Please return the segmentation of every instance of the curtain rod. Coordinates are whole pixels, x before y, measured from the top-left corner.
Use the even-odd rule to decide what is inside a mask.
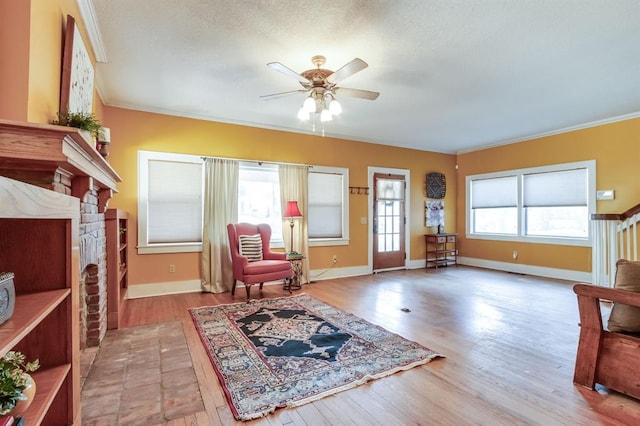
[[[260,165],[265,164],[286,165],[299,166],[311,168],[314,166],[311,165],[300,163],[274,162],[270,161],[254,160],[234,158],[227,157],[207,156],[201,156],[201,160],[211,159],[234,160],[241,162],[248,162],[257,163]]]

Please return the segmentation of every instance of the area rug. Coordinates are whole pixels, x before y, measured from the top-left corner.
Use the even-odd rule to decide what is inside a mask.
[[[441,355],[427,348],[325,303],[307,294],[269,299],[257,299],[242,303],[190,309],[190,313],[218,377],[234,416],[239,420],[249,420],[267,415],[278,408],[298,406],[388,375],[424,364]]]

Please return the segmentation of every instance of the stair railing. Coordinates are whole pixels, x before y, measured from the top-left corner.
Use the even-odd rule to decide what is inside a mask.
[[[592,214],[591,219],[591,226],[593,239],[592,254],[592,284],[607,287],[613,287],[615,276],[615,265],[618,259],[638,260],[638,236],[640,217],[640,203],[634,207],[620,214]]]

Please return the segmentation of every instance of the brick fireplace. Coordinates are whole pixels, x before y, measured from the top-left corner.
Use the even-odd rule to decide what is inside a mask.
[[[80,279],[79,324],[81,348],[99,345],[107,332],[107,282],[105,218],[104,214],[108,202],[121,179],[95,148],[94,144],[76,129],[60,126],[0,120],[0,175],[80,198],[80,223],[79,228],[80,250]]]

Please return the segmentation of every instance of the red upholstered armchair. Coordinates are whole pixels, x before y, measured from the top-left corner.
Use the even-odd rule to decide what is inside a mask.
[[[257,225],[246,223],[237,224],[228,224],[227,228],[230,246],[234,280],[232,288],[232,295],[234,295],[237,282],[240,281],[244,283],[248,300],[250,296],[250,289],[252,284],[259,283],[262,290],[264,282],[292,278],[292,268],[290,262],[286,260],[285,254],[271,251],[269,245],[272,230],[268,224],[261,224]]]

